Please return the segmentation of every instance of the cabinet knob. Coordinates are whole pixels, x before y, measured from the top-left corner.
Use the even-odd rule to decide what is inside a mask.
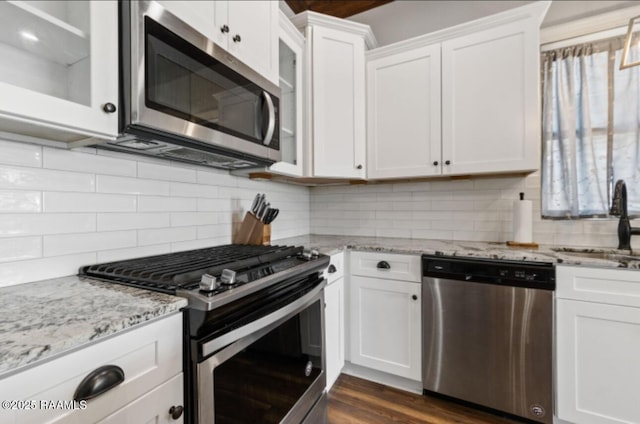
[[[169,411],[169,413],[174,421],[180,418],[182,414],[184,409],[183,406],[179,405],[180,406],[172,406]]]
[[[391,268],[390,264],[386,261],[381,261],[377,263],[376,267],[379,269],[389,269]]]
[[[232,40],[237,43],[241,42],[241,38],[239,34],[237,34],[233,36]]]
[[[434,161],[433,164],[435,166],[436,166],[440,163],[438,161]]]
[[[418,299],[418,296],[414,294],[413,296],[412,294],[412,298],[414,301]]]
[[[115,112],[117,108],[116,107],[113,103],[107,102],[109,103],[105,103],[102,108],[105,113],[113,113]]]
[[[360,164],[355,167],[359,170],[360,170],[364,167]]]
[[[451,163],[451,161],[450,160],[446,160],[445,163],[445,165],[450,165]]]
[[[328,268],[328,273],[335,273],[337,271],[336,267],[332,264],[330,264]]]
[[[228,25],[225,24],[220,27],[221,32],[223,33],[227,33],[229,32],[229,28]]]

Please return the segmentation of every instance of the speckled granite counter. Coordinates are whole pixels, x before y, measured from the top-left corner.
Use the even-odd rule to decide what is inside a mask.
[[[187,299],[74,276],[60,278],[13,286],[0,289],[0,375],[34,363],[158,317],[176,312],[187,305]]]
[[[509,248],[504,242],[478,242],[370,237],[317,235],[308,235],[276,240],[272,244],[291,245],[300,245],[310,248],[317,248],[321,253],[330,254],[346,249],[366,251],[412,254],[439,254],[452,256],[473,257],[495,259],[558,263],[599,267],[640,269],[640,256],[631,257],[631,252],[607,248],[598,249],[594,248],[577,248],[542,245],[537,249]],[[581,257],[580,254],[598,256],[602,257]]]

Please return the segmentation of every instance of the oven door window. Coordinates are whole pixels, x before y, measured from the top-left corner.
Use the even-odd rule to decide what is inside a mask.
[[[259,87],[209,55],[149,18],[145,17],[146,54],[145,59],[145,104],[149,108],[219,131],[256,143],[261,144],[268,130],[269,116],[266,93]],[[270,100],[277,108],[277,98],[270,96]]]
[[[213,375],[213,399],[215,419],[216,424],[235,423],[280,423],[298,402],[305,402],[304,394],[321,375],[323,367],[322,352],[322,301],[318,300],[296,315],[279,325],[274,329],[214,368]],[[215,355],[223,358],[228,355],[224,350]],[[307,404],[306,409],[312,406]]]

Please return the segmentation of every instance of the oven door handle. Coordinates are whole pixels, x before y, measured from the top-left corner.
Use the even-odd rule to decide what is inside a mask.
[[[271,142],[275,129],[275,109],[273,101],[270,94],[264,90],[262,94],[263,94],[268,111],[268,124],[266,134],[263,140],[263,145],[269,146]]]
[[[323,282],[317,286],[308,293],[291,303],[271,313],[248,324],[203,344],[201,347],[203,357],[207,357],[222,348],[247,336],[261,334],[256,339],[261,337],[264,329],[270,330],[316,301],[316,297],[320,295],[327,282],[323,278]]]

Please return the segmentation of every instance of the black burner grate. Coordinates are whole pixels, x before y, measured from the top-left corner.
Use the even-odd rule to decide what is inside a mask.
[[[86,266],[80,269],[80,274],[97,278],[173,294],[180,288],[189,289],[197,287],[203,274],[219,275],[226,268],[237,271],[250,268],[298,254],[302,251],[303,247],[269,246],[225,245],[208,248],[166,254]]]

